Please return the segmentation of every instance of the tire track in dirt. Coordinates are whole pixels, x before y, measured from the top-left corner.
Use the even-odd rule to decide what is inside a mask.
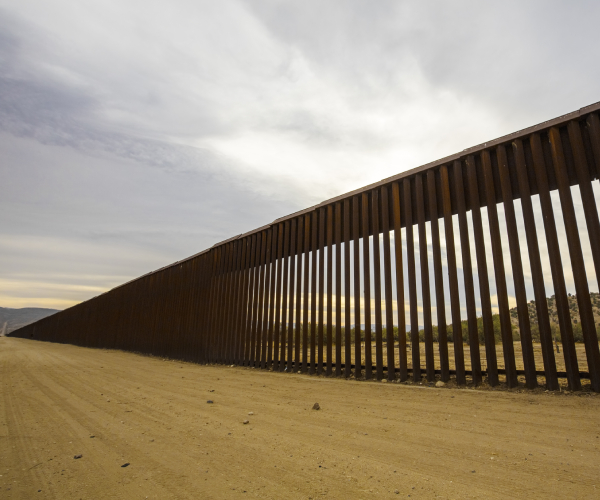
[[[424,388],[273,373],[239,367],[203,366],[119,352],[9,338],[0,340],[3,391],[1,439],[14,439],[14,450],[0,456],[0,470],[14,463],[15,480],[27,486],[26,490],[11,489],[14,498],[54,498],[324,498],[397,498],[401,497],[422,498],[559,498],[594,497],[598,471],[599,398],[595,396],[551,396],[544,394]],[[53,458],[27,472],[24,467]],[[0,499],[7,492],[0,476]],[[323,410],[310,410],[318,400]],[[72,459],[75,452],[85,455],[79,460]],[[32,487],[44,482],[41,493]],[[125,461],[132,463],[127,469],[119,466]]]

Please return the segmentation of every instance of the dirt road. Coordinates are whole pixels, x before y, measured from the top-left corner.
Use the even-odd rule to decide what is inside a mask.
[[[600,498],[600,396],[437,388],[310,377],[220,366],[200,366],[125,353],[0,337],[0,499],[68,499],[271,498],[275,499],[366,498]],[[311,410],[316,401],[322,410]]]

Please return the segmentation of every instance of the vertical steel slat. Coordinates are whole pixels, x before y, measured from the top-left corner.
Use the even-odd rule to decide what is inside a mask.
[[[251,341],[253,314],[253,304],[255,299],[254,292],[255,270],[256,247],[257,243],[257,235],[255,234],[251,236],[251,249],[249,265],[249,275],[248,296],[245,331],[244,338],[244,366],[249,366],[250,362]]]
[[[211,326],[211,316],[213,308],[213,286],[214,258],[213,251],[209,250],[205,256],[206,261],[205,265],[206,279],[205,297],[206,301],[204,305],[205,316],[204,317],[202,346],[203,358],[204,364],[209,362],[209,342]],[[153,300],[158,295],[156,291],[156,284],[158,273],[151,276],[153,287]],[[154,328],[149,328],[150,336],[148,343],[148,348],[150,352]],[[151,312],[151,319],[149,319],[149,325],[153,325],[156,307],[152,307]]]
[[[164,321],[165,317],[164,310],[164,306],[168,298],[169,286],[168,288],[169,283],[168,279],[169,277],[168,273],[161,273],[160,285],[160,294],[161,300],[157,304],[157,315],[155,319],[155,333],[153,337],[153,349],[159,356],[164,356],[164,350],[163,346],[164,336]],[[114,348],[114,338],[110,338],[109,348]],[[214,347],[214,340],[215,336],[214,335],[212,344]],[[217,318],[218,310],[215,306]],[[114,326],[110,329],[114,331],[115,327]],[[107,297],[107,302],[111,302]],[[216,317],[215,319],[215,326],[216,324]],[[219,290],[217,286],[217,291]]]
[[[365,378],[368,380],[372,378],[372,354],[371,331],[371,308],[370,285],[370,273],[369,230],[370,226],[369,219],[369,198],[367,193],[362,193],[363,253],[364,292],[364,312],[365,334]]]
[[[222,362],[227,362],[227,342],[230,329],[229,326],[231,303],[230,299],[232,286],[231,281],[231,270],[233,261],[234,247],[234,242],[227,244],[227,256],[224,279],[225,283],[224,294],[224,301],[222,325],[221,346],[221,355],[220,357]]]
[[[193,293],[194,293],[192,304],[192,317],[190,325],[190,329],[192,337],[192,341],[190,359],[196,363],[200,363],[199,352],[199,345],[201,337],[201,326],[199,318],[200,310],[200,305],[202,293],[202,257],[199,256],[194,259],[194,264],[192,278]],[[146,330],[144,322],[141,314],[147,310],[147,287],[144,289],[142,299],[138,313],[140,320],[141,331],[144,336]],[[143,282],[148,283],[147,279]]]
[[[226,315],[226,311],[227,277],[226,273],[230,254],[229,249],[229,245],[223,245],[221,251],[221,260],[220,275],[219,279],[220,283],[219,306],[219,313],[216,331],[215,348],[215,358],[216,362],[222,362],[223,339],[225,327]],[[169,279],[169,298],[165,304],[167,306],[171,295],[172,279],[172,273],[168,273]],[[172,271],[171,267],[168,271]]]
[[[443,382],[449,381],[449,363],[447,341],[446,318],[444,290],[443,283],[443,276],[438,214],[436,178],[434,170],[430,170],[427,174],[427,182],[429,198],[429,207],[432,239],[433,259],[434,275],[436,294],[436,304],[438,335],[438,341],[440,360],[440,375]]]
[[[376,351],[376,372],[377,380],[383,379],[383,359],[382,338],[381,283],[381,268],[379,228],[380,213],[379,190],[376,189],[371,192],[372,204],[372,218],[373,240],[373,275],[375,315]]]
[[[302,322],[302,270],[302,253],[304,230],[304,217],[298,217],[297,253],[297,262],[296,291],[295,310],[296,316],[295,333],[294,356],[294,371],[300,371],[300,349]]]
[[[213,273],[214,291],[213,300],[211,305],[213,309],[208,340],[209,356],[209,362],[213,364],[216,360],[215,355],[215,343],[217,328],[217,321],[219,308],[220,276],[219,274],[220,270],[220,263],[221,249],[216,248],[214,251],[214,257],[213,265],[214,269]],[[164,294],[164,289],[162,286],[161,288]]]
[[[552,152],[554,166],[567,237],[567,241],[572,265],[580,317],[586,352],[592,390],[600,392],[600,353],[591,303],[587,278],[575,212],[569,183],[561,138],[558,128],[552,127],[549,132],[549,136]]]
[[[471,204],[474,238],[476,250],[477,270],[478,274],[484,336],[485,342],[487,371],[488,383],[493,387],[498,385],[499,381],[495,338],[492,313],[487,260],[483,230],[480,199],[475,158],[471,155],[466,158],[468,186]]]
[[[212,362],[219,362],[219,353],[218,348],[221,329],[220,326],[221,323],[223,284],[222,272],[225,259],[225,247],[216,249],[217,257],[217,264],[215,272],[215,278],[217,283],[217,287],[215,297],[215,317],[214,326],[211,333],[212,336],[211,343]],[[162,318],[164,318],[164,305],[167,299],[166,298],[161,303],[161,338],[162,336],[163,323]],[[167,282],[167,286],[163,288],[165,296],[168,296],[169,289],[168,285],[169,277],[168,273],[164,273]],[[164,352],[161,347],[161,354],[164,355]]]
[[[213,264],[214,268],[213,280],[214,292],[212,303],[211,305],[213,309],[211,316],[211,320],[209,336],[209,343],[210,363],[215,363],[215,343],[217,336],[218,320],[220,301],[219,303],[220,285],[220,275],[219,277],[220,265],[221,249],[214,249],[214,260]],[[163,303],[165,294],[164,281],[167,275],[161,272],[160,281],[161,284],[160,291],[161,300],[156,309],[159,314],[155,321],[157,326],[155,331],[154,342],[160,342],[160,320],[162,313],[161,304]],[[156,352],[160,353],[160,349]]]
[[[351,292],[350,263],[350,199],[345,199],[343,208],[344,230],[344,289],[345,287],[344,297],[345,315],[344,328],[345,338],[344,342],[345,366],[344,373],[345,377],[350,377],[352,361],[351,350],[352,343],[351,336],[351,302],[350,298]]]
[[[210,305],[211,309],[209,323],[209,328],[207,340],[208,363],[214,363],[214,354],[213,349],[215,336],[216,322],[218,311],[218,293],[219,287],[218,272],[219,256],[220,250],[216,248],[210,251],[213,255],[211,285],[212,288]],[[155,324],[158,324],[159,306],[155,308]],[[160,296],[165,291],[161,286],[159,289]],[[162,281],[164,277],[161,273],[157,278]],[[157,327],[154,330],[155,333],[153,337],[156,338]]]
[[[280,359],[280,334],[281,330],[282,286],[282,262],[285,257],[283,250],[283,240],[284,224],[278,224],[277,229],[276,280],[275,312],[274,329],[273,363],[273,370],[278,371],[280,367],[279,365]]]
[[[208,299],[205,306],[206,314],[204,329],[205,333],[203,337],[203,349],[204,363],[208,364],[210,361],[210,348],[209,344],[211,328],[211,316],[213,308],[213,296],[214,264],[214,251],[210,250],[206,255],[206,274],[207,278],[205,295]]]
[[[264,283],[264,306],[262,332],[262,341],[260,361],[260,368],[265,369],[267,365],[267,350],[268,336],[272,326],[272,317],[271,312],[272,308],[271,291],[271,279],[272,257],[273,233],[273,229],[269,228],[267,231],[267,244],[264,269],[265,278]]]
[[[540,201],[549,255],[559,323],[568,383],[570,390],[579,390],[581,386],[579,371],[575,348],[563,267],[560,251],[556,226],[550,194],[542,143],[539,134],[532,134],[530,142]]]
[[[230,364],[231,362],[232,338],[234,330],[235,306],[235,295],[236,285],[235,281],[237,260],[238,256],[238,242],[234,240],[231,244],[231,256],[229,270],[229,279],[228,306],[225,341],[224,363]]]
[[[234,364],[239,365],[243,362],[243,339],[245,310],[247,293],[246,291],[247,279],[247,263],[249,251],[248,246],[248,238],[240,239],[240,245],[242,249],[240,264],[239,291],[238,292],[238,308],[236,322],[236,337],[234,351]]]
[[[398,183],[394,182],[392,185],[392,206],[394,233],[394,242],[396,278],[397,302],[398,334],[399,366],[399,375],[400,381],[404,381],[408,379],[407,363],[406,340],[405,308],[404,291],[404,278],[402,248],[401,221],[400,189]]]
[[[304,218],[305,219],[304,226],[304,280],[303,287],[304,291],[303,308],[303,321],[302,344],[302,372],[305,373],[308,371],[308,330],[309,326],[308,322],[309,316],[309,288],[310,266],[310,214],[306,214]]]
[[[421,174],[415,175],[415,201],[416,205],[420,253],[420,267],[423,308],[424,337],[426,361],[426,372],[427,378],[430,382],[435,380],[434,350],[433,345],[432,322],[430,281],[428,257],[428,251],[427,236],[425,222],[425,209],[423,183],[423,179]]]
[[[182,342],[178,345],[178,355],[182,360],[191,361],[191,337],[189,324],[191,317],[192,309],[191,302],[193,298],[193,293],[191,280],[193,275],[192,271],[194,262],[192,259],[182,264],[182,293],[181,312],[182,314],[181,329]],[[130,318],[130,328],[134,328],[134,332],[137,337],[138,331],[133,322],[136,317],[138,308],[140,304],[139,295],[135,293],[132,311]],[[137,292],[135,284],[131,290]],[[136,346],[139,346],[139,341],[136,341]]]
[[[386,342],[387,364],[387,377],[390,381],[395,379],[395,347],[394,336],[393,313],[392,279],[391,266],[390,220],[389,216],[390,212],[388,188],[384,185],[381,189],[381,207],[384,256],[384,289],[385,305],[386,327]]]
[[[262,345],[265,332],[265,324],[267,308],[267,302],[268,294],[266,289],[267,277],[267,255],[270,250],[269,231],[262,231],[261,254],[261,258],[259,264],[259,271],[260,275],[259,286],[259,297],[258,308],[257,327],[255,345],[255,367],[258,368],[262,365]]]
[[[187,318],[185,306],[189,296],[186,292],[187,278],[183,263],[175,266],[176,272],[176,288],[175,295],[176,297],[175,306],[172,311],[172,315],[175,320],[175,338],[171,350],[172,356],[177,359],[183,359],[184,353],[181,348],[185,345],[187,341],[185,327],[185,322]],[[130,324],[132,315],[136,306],[135,297],[130,302],[127,311],[123,316],[122,322],[129,340],[135,342],[135,331],[131,329]],[[130,287],[123,287],[125,291],[131,300],[131,291]]]
[[[171,273],[165,270],[163,283],[163,300],[160,301],[159,306],[160,314],[159,318],[158,339],[158,351],[162,357],[167,355],[165,346],[166,338],[165,330],[167,329],[166,322],[167,324],[167,305],[170,299],[171,291]],[[217,322],[217,327],[216,332],[218,333],[219,324]],[[214,338],[218,341],[218,335]],[[114,344],[110,347],[116,347]]]
[[[193,278],[194,293],[193,308],[193,316],[191,326],[191,331],[193,336],[193,340],[191,350],[191,356],[194,363],[201,363],[201,354],[200,350],[202,334],[202,323],[201,321],[202,309],[201,305],[203,301],[203,271],[204,273],[203,264],[204,260],[202,254],[195,259]],[[139,310],[140,317],[147,307],[142,307],[140,311]],[[147,332],[144,327],[141,332]]]
[[[293,357],[292,358],[294,343],[293,333],[294,331],[294,303],[295,295],[294,291],[295,279],[296,246],[297,230],[297,223],[296,219],[292,219],[291,224],[290,259],[289,296],[289,309],[287,353],[287,371],[291,373],[292,369]]]
[[[283,262],[284,263],[283,274],[282,304],[280,336],[280,347],[279,370],[283,372],[286,368],[287,323],[288,315],[288,289],[290,257],[290,244],[291,234],[290,221],[286,221],[284,224],[284,239]]]
[[[196,256],[193,260],[190,281],[191,279],[192,297],[190,308],[191,315],[189,324],[190,340],[190,347],[189,360],[195,363],[199,363],[198,354],[198,344],[200,337],[200,328],[198,315],[200,311],[199,305],[201,294],[201,286],[200,282],[202,267],[202,260],[200,256]],[[141,317],[142,312],[146,310],[143,299],[138,310],[138,317]],[[142,328],[142,335],[146,330]]]
[[[537,385],[537,378],[530,324],[521,253],[517,226],[516,221],[508,162],[505,147],[501,145],[496,148],[498,163],[508,237],[516,299],[523,359],[527,387],[533,390]]]
[[[230,335],[230,359],[228,362],[235,364],[237,359],[238,331],[238,321],[240,305],[241,282],[242,276],[241,270],[242,266],[243,250],[243,243],[241,240],[237,240],[235,244],[236,250],[236,261],[234,271],[234,284],[233,303],[232,318],[231,316],[232,325]]]
[[[342,222],[342,208],[341,203],[335,203],[335,210],[334,231],[335,239],[335,285],[336,307],[336,326],[335,330],[336,346],[336,350],[335,377],[341,376],[341,365],[342,361],[341,350],[342,345],[341,328],[342,317],[341,300],[342,296],[341,283],[341,244]]]
[[[230,272],[233,250],[233,244],[231,243],[225,245],[225,258],[223,272],[223,284],[222,307],[222,312],[219,345],[219,361],[224,363],[226,354],[226,345],[228,322],[230,305],[229,296],[231,287],[230,280]]]
[[[600,282],[600,223],[591,181],[589,168],[587,163],[584,145],[580,127],[577,122],[572,121],[568,125],[568,132],[573,154],[574,164],[583,205],[583,209],[585,217],[596,275],[598,284]]]
[[[312,237],[311,248],[312,252],[311,267],[311,318],[310,353],[310,365],[309,374],[315,374],[316,368],[316,346],[317,310],[317,260],[318,238],[318,212],[313,210],[311,223]]]
[[[472,380],[475,385],[480,385],[482,380],[477,321],[473,277],[473,273],[470,248],[470,243],[466,213],[464,186],[462,171],[462,165],[460,161],[453,162],[454,171],[455,191],[459,224],[459,229],[463,267],[464,288],[467,308],[467,320],[472,376]]]
[[[250,353],[249,366],[255,367],[256,355],[256,346],[258,334],[258,330],[260,327],[259,321],[260,307],[262,300],[261,292],[262,286],[262,278],[261,267],[264,244],[264,234],[262,231],[257,234],[257,243],[254,267],[254,289],[253,293],[254,299],[252,313],[252,324],[250,344]]]
[[[199,296],[197,316],[198,334],[196,348],[196,358],[198,362],[203,364],[206,360],[205,355],[205,340],[207,332],[207,318],[208,296],[208,286],[210,275],[210,270],[209,261],[210,253],[208,252],[200,256],[200,274],[199,281],[200,291]]]
[[[200,257],[201,266],[200,289],[198,312],[198,328],[199,328],[196,352],[198,361],[203,364],[206,362],[206,347],[205,343],[207,334],[207,325],[209,305],[209,293],[210,271],[210,251]],[[149,316],[146,320],[146,331],[150,331],[149,324]],[[148,280],[150,285],[152,285],[154,275],[150,276]],[[150,286],[147,293],[150,294],[152,291],[152,286]]]
[[[355,337],[354,341],[355,347],[355,360],[354,358],[355,369],[354,374],[356,379],[362,376],[362,358],[361,325],[361,315],[360,311],[361,307],[360,276],[360,251],[359,247],[360,231],[360,212],[359,207],[360,199],[357,194],[352,200],[353,236],[354,272],[354,311]]]
[[[329,205],[327,208],[327,239],[326,243],[327,249],[327,344],[326,375],[329,376],[332,374],[332,337],[333,331],[332,327],[333,323],[333,306],[332,299],[333,277],[333,210],[333,206]]]
[[[226,311],[227,277],[226,273],[229,259],[229,245],[223,245],[221,252],[220,285],[219,304],[219,315],[216,332],[217,336],[215,341],[216,359],[217,363],[222,361],[223,340],[225,325]],[[168,273],[169,277],[169,298],[165,304],[165,307],[168,303],[171,295],[172,285],[172,273]],[[167,308],[165,308],[165,314],[166,312]]]
[[[404,189],[404,212],[406,228],[407,252],[407,264],[409,284],[409,289],[411,342],[413,381],[421,381],[420,354],[420,350],[418,320],[418,309],[416,283],[416,272],[414,240],[412,210],[411,187],[410,179],[404,179],[403,185]]]
[[[278,232],[279,226],[275,224],[272,228],[272,240],[270,260],[267,262],[270,267],[270,283],[269,288],[270,292],[269,307],[268,332],[267,345],[267,352],[266,365],[262,366],[269,368],[272,366],[273,356],[274,330],[275,301],[276,293],[276,275],[278,271]]]
[[[253,241],[253,237],[248,237],[246,240],[246,257],[244,273],[244,284],[242,308],[242,318],[240,328],[240,349],[239,364],[242,366],[246,365],[248,344],[247,339],[249,319],[249,303],[251,299],[251,295],[252,285],[251,280]]]
[[[523,144],[521,140],[517,139],[512,144],[515,160],[524,220],[529,259],[531,269],[541,345],[546,383],[546,388],[553,391],[559,389],[557,374],[556,362],[554,356],[546,293],[544,279],[534,215]]]
[[[179,265],[181,275],[179,293],[180,297],[179,304],[180,323],[179,326],[179,335],[180,341],[175,347],[176,356],[180,359],[189,361],[190,348],[190,338],[188,326],[188,322],[190,318],[190,302],[191,298],[190,277],[190,271],[193,261],[188,261]],[[130,312],[128,319],[128,330],[137,336],[137,329],[132,322],[139,304],[139,300],[137,294],[131,297],[131,291],[135,291],[135,286],[130,288],[129,295],[132,300]],[[136,347],[139,343],[135,342]]]
[[[457,271],[452,213],[449,178],[447,166],[443,165],[440,169],[440,175],[443,205],[445,233],[448,267],[448,276],[451,304],[451,309],[453,332],[454,355],[457,385],[466,385],[463,344]]]
[[[254,298],[254,260],[256,256],[256,233],[250,236],[248,252],[248,276],[246,288],[246,303],[244,306],[245,315],[243,337],[244,337],[243,344],[244,353],[243,356],[243,366],[248,366],[250,362],[250,339],[252,335],[252,314]]]
[[[200,255],[195,259],[194,282],[195,291],[193,305],[193,319],[191,328],[193,337],[192,352],[192,360],[197,363],[202,363],[202,354],[201,347],[203,332],[203,324],[202,320],[203,314],[204,292],[204,256]],[[147,310],[148,292],[147,288],[144,295],[144,301],[142,310],[140,310],[140,318],[143,310]],[[144,333],[148,331],[144,321],[142,330]]]
[[[200,276],[199,280],[200,288],[197,322],[198,326],[198,334],[196,350],[196,357],[199,363],[204,364],[206,361],[206,353],[205,340],[207,333],[208,305],[209,305],[208,285],[210,277],[210,267],[208,263],[210,255],[208,252],[200,256]],[[149,286],[147,296],[148,305],[150,305],[148,296],[152,290],[152,285],[153,275],[148,278]],[[145,331],[150,331],[149,324],[150,317],[147,317],[145,321]]]
[[[153,299],[153,307],[151,310],[151,320],[150,337],[148,340],[148,348],[150,352],[158,353],[157,346],[157,333],[158,329],[160,312],[160,301],[162,300],[163,288],[163,274],[157,274],[153,276],[153,280],[155,292]],[[207,337],[206,341],[208,345],[212,328],[212,324],[214,316],[214,296],[215,292],[214,267],[216,260],[216,253],[212,251],[211,260],[212,264],[211,269],[210,298],[211,301],[208,322]],[[106,343],[104,347],[109,347]],[[211,354],[207,352],[207,356]]]
[[[238,308],[238,293],[240,288],[239,281],[240,276],[239,272],[241,256],[241,241],[235,240],[233,244],[234,251],[231,282],[232,282],[231,301],[231,306],[229,322],[228,342],[227,363],[228,364],[234,363],[234,356],[236,337],[237,316]]]
[[[505,270],[497,210],[495,189],[492,172],[492,166],[489,151],[483,150],[482,155],[483,172],[486,190],[486,197],[491,238],[492,253],[493,257],[497,292],[505,365],[507,387],[516,387],[518,383],[516,370],[513,339],[509,308]]]
[[[214,348],[214,358],[215,362],[221,362],[221,344],[222,340],[225,302],[224,298],[226,291],[225,269],[227,264],[228,254],[228,246],[224,245],[219,249],[220,259],[220,264],[218,273],[219,287],[219,292],[217,298],[217,309],[218,313],[213,344]],[[163,331],[165,327],[166,311],[166,306],[169,300],[171,289],[171,284],[172,278],[171,273],[167,272],[168,287],[166,288],[167,292],[167,298],[163,305]],[[164,334],[163,332],[162,353],[165,356],[164,345]]]
[[[324,326],[324,305],[325,283],[325,258],[324,254],[325,248],[325,236],[326,214],[326,208],[321,208],[319,212],[319,283],[318,316],[318,343],[317,366],[317,374],[320,375],[323,373],[323,348]]]

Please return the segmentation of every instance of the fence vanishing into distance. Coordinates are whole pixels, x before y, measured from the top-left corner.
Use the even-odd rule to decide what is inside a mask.
[[[235,364],[277,370],[362,378],[448,381],[453,374],[458,384],[487,382],[515,387],[521,378],[529,389],[544,383],[549,390],[558,390],[560,377],[566,377],[570,390],[579,390],[588,379],[592,390],[600,392],[600,354],[595,323],[600,323],[599,296],[589,290],[597,287],[600,264],[600,225],[594,192],[600,173],[600,103],[384,180],[288,216],[250,232],[229,239],[191,257],[141,277],[101,295],[13,332],[13,336],[102,348],[115,348],[204,363]],[[566,292],[574,284],[575,295]]]

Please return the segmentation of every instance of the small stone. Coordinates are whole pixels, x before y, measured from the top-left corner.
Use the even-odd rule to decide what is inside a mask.
[[[91,435],[90,438],[95,438],[95,435]]]
[[[314,410],[320,410],[320,406],[319,403],[315,403],[312,408]]]
[[[473,470],[470,472],[474,473],[477,471]]]
[[[82,454],[78,454],[74,456],[74,459],[78,459],[82,458]]]
[[[395,494],[399,494],[399,490],[397,489],[395,489],[394,492]]]
[[[128,462],[127,462],[122,465],[120,466],[123,468],[127,467],[131,464]]]
[[[389,381],[386,379],[382,379],[381,381],[382,383],[386,383]]]
[[[254,413],[253,412],[249,412],[248,415],[254,415]]]
[[[213,400],[207,400],[207,404],[213,404]]]
[[[244,420],[243,423],[244,425],[249,424],[249,420]]]
[[[440,388],[440,387],[444,387],[445,385],[446,384],[442,381],[437,381],[435,385],[435,387]]]
[[[39,489],[38,492],[41,492],[43,490]]]

